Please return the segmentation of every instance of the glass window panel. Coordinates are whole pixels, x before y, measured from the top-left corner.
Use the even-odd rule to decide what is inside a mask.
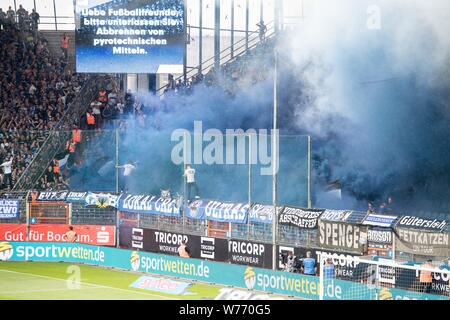
[[[54,15],[53,0],[37,0],[36,3],[36,10],[39,14],[40,16],[40,20],[39,29],[42,30],[55,30],[55,22]]]
[[[249,0],[249,31],[253,31],[258,29],[257,25],[256,24],[260,22],[260,0]]]
[[[274,17],[274,1],[277,1],[275,0],[271,0],[267,1],[264,1],[264,6],[263,10],[264,22],[267,24],[272,21],[273,21]]]
[[[55,1],[56,13],[57,16],[58,30],[75,30],[74,13],[73,1],[71,0],[57,0],[59,1]]]
[[[34,7],[34,0],[16,0],[17,6],[18,9],[21,4],[23,8],[28,11],[29,14],[31,14]]]
[[[12,0],[2,0],[0,5],[0,9],[1,7],[5,13],[8,9],[10,5],[13,10],[14,10],[14,1]]]

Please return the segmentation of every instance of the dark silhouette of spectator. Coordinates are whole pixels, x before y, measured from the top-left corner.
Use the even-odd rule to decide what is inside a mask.
[[[6,19],[6,14],[2,9],[1,7],[0,9],[0,30],[4,30],[5,29]]]
[[[35,9],[32,9],[32,12],[30,16],[31,20],[31,30],[34,32],[38,30],[38,26],[40,21],[40,17],[39,13],[37,13]]]

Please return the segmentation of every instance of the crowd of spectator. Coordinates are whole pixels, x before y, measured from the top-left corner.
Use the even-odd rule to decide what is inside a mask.
[[[0,7],[0,30],[3,30],[11,28],[17,28],[21,30],[28,31],[37,32],[40,20],[40,16],[33,7],[31,14],[26,9],[19,5],[17,12],[13,10],[11,6],[9,6],[6,12]]]
[[[54,128],[65,112],[67,107],[81,89],[87,77],[81,75],[64,73],[66,62],[62,59],[57,59],[53,57],[48,47],[48,42],[36,32],[33,32],[35,24],[28,21],[39,21],[33,18],[34,10],[30,16],[21,5],[15,14],[10,7],[5,15],[0,12],[0,137],[0,189],[11,189],[44,142],[50,130]]]
[[[67,54],[57,59],[51,55],[46,42],[36,31],[39,21],[39,14],[34,11],[30,14],[20,5],[16,13],[10,7],[6,12],[0,11],[0,89],[2,114],[0,118],[0,168],[0,189],[11,189],[44,142],[49,132],[58,123],[68,106],[80,91],[87,77],[75,74],[66,74]],[[103,128],[111,120],[119,120],[119,127],[127,127],[128,123],[125,119],[132,115],[141,127],[145,127],[153,110],[151,106],[145,106],[140,99],[130,92],[124,92],[118,88],[116,81],[109,79],[100,90],[80,119],[72,119],[64,127],[72,127],[72,132],[63,152],[58,154],[52,161],[38,182],[37,189],[55,189],[68,187],[71,167],[81,164],[85,145],[96,131]],[[264,52],[269,45],[266,39],[246,55],[240,56],[223,66],[216,72],[213,67],[204,75],[200,73],[192,77],[185,83],[180,80],[176,81],[171,74],[164,95],[173,95],[189,94],[196,85],[219,86],[226,92],[234,94],[239,90],[264,79],[268,73],[261,69],[269,69],[271,64]],[[62,39],[61,50],[66,41]]]
[[[217,71],[213,66],[208,70],[206,74],[200,73],[192,76],[185,82],[180,79],[175,79],[173,75],[169,75],[168,82],[164,90],[164,94],[174,94],[183,95],[191,93],[193,89],[196,85],[202,84],[208,87],[220,87],[226,92],[233,96],[238,92],[267,79],[271,74],[270,70],[274,69],[272,57],[268,53],[273,47],[273,39],[264,39],[253,48],[243,55],[239,55],[235,58],[224,64]]]

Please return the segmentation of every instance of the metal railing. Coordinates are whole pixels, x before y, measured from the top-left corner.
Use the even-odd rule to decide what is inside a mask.
[[[95,92],[96,77],[89,79],[84,85],[80,92],[72,103],[67,107],[63,116],[53,130],[49,132],[47,138],[42,146],[33,158],[20,177],[14,186],[13,190],[28,190],[33,188],[36,183],[44,173],[47,166],[54,158],[57,153],[61,152],[65,145],[66,141],[70,138],[71,132],[70,130],[62,130],[72,125],[80,118],[81,114],[87,110],[94,96]]]
[[[254,30],[256,31],[249,32],[248,35],[235,43],[224,49],[219,53],[207,59],[200,64],[196,67],[189,67],[190,70],[186,72],[186,79],[187,81],[191,79],[196,75],[201,74],[205,71],[209,71],[210,68],[214,66],[216,57],[219,57],[219,64],[222,65],[226,63],[231,62],[244,55],[259,44],[261,43],[260,38],[260,34],[259,30]],[[266,41],[276,35],[274,21],[267,22],[267,29],[265,36]],[[168,86],[164,86],[156,90],[156,95],[161,95]],[[175,79],[175,82],[177,82],[184,79],[184,74]]]

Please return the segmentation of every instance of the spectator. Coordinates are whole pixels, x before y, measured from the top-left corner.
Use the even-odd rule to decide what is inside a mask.
[[[68,181],[64,180],[63,176],[61,175],[60,175],[57,180],[56,189],[59,190],[65,190],[69,189],[69,185]]]
[[[372,202],[368,202],[368,207],[367,214],[371,214],[375,213],[375,210],[374,210]]]
[[[306,258],[304,259],[303,260],[303,274],[308,275],[316,275],[317,268],[315,259],[311,257],[311,253],[309,250],[306,254]]]
[[[187,258],[191,257],[190,256],[190,250],[187,245],[185,240],[183,240],[178,248],[178,252],[180,257]]]
[[[188,202],[191,200],[191,194],[193,188],[195,191],[195,198],[198,198],[199,193],[197,183],[196,185],[195,176],[195,169],[194,169],[189,165],[187,165],[186,169],[183,176],[186,177],[187,189],[187,196],[186,198]]]
[[[446,270],[450,271],[450,258],[449,258],[441,264],[440,269]]]
[[[69,226],[69,230],[63,235],[63,240],[69,242],[76,242],[77,238],[77,233],[74,231],[72,226]]]
[[[294,255],[292,251],[289,251],[286,259],[285,270],[288,272],[294,272],[294,268],[296,260],[296,256]]]
[[[116,166],[116,168],[120,169],[124,169],[123,175],[120,181],[119,180],[120,189],[122,192],[126,192],[127,190],[128,185],[129,181],[128,181],[132,173],[136,168],[137,161],[133,163],[128,163],[124,165],[120,166]]]
[[[265,36],[267,31],[267,27],[262,20],[257,24],[257,26],[259,29],[259,34],[260,40],[261,42],[265,41]]]
[[[8,160],[4,162],[0,165],[3,169],[4,175],[3,177],[4,183],[10,190],[13,188],[12,179],[11,172],[12,174],[12,166],[13,158],[11,155]]]
[[[10,5],[6,14],[7,18],[7,22],[10,27],[13,27],[15,23],[15,11],[11,9],[13,8]]]
[[[87,126],[88,130],[94,130],[96,129],[96,125],[95,116],[92,109],[89,109],[86,114],[86,118]]]
[[[69,39],[66,35],[66,33],[63,33],[63,35],[61,39],[61,49],[63,53],[64,59],[67,60],[68,58]]]
[[[56,159],[54,159],[53,162],[52,166],[54,177],[54,181],[57,182],[59,177],[60,171],[59,161]]]
[[[105,89],[103,88],[102,87],[99,91],[98,102],[100,102],[104,107],[107,104],[108,100],[108,95]]]
[[[26,25],[25,26],[25,21],[26,21],[28,17],[28,12],[21,6],[23,5],[19,5],[19,10],[18,8],[17,13],[19,28],[21,29],[25,29]]]
[[[40,16],[36,11],[35,9],[32,9],[32,12],[30,16],[31,20],[31,28],[34,32],[38,30],[38,26],[40,21]]]
[[[53,166],[49,166],[46,172],[44,177],[45,179],[45,183],[48,184],[53,184],[55,182],[55,178],[53,170]]]
[[[0,30],[4,30],[5,29],[6,19],[6,15],[4,11],[3,11],[1,7],[0,10]]]
[[[420,273],[420,278],[419,278],[421,285],[421,292],[426,293],[431,293],[432,281],[432,271],[426,270],[421,270]],[[432,269],[433,268],[432,261],[430,258],[426,263],[421,266],[424,268]]]
[[[323,267],[324,277],[325,279],[329,279],[334,278],[335,273],[334,265],[331,258],[327,258],[325,262],[324,269]]]
[[[76,156],[76,144],[72,139],[66,142],[66,151],[69,155],[67,159],[67,162],[66,169],[71,169],[75,162]]]

